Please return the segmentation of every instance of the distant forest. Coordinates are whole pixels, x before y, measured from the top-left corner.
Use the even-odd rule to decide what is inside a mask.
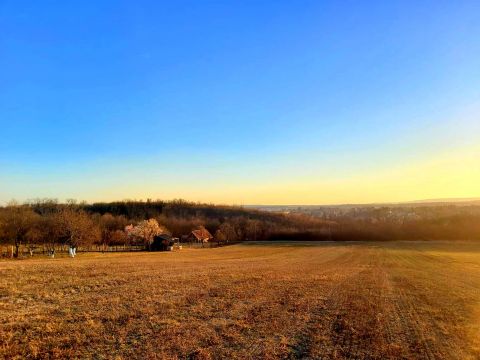
[[[250,207],[228,206],[190,202],[182,200],[164,201],[123,201],[104,203],[81,203],[71,200],[61,204],[51,199],[42,199],[20,204],[12,202],[0,209],[0,244],[25,245],[30,246],[62,243],[124,244],[130,240],[125,235],[125,226],[153,218],[172,236],[181,237],[194,229],[204,227],[215,237],[214,241],[234,242],[250,240],[329,240],[333,241],[362,240],[386,241],[391,240],[480,240],[480,205],[413,206],[398,206],[300,207],[274,211],[259,210]]]

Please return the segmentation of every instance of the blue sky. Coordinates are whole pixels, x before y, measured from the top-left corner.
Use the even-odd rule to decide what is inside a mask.
[[[173,198],[230,203],[320,203],[397,201],[436,197],[480,196],[478,170],[465,160],[478,154],[480,124],[480,3],[476,1],[400,1],[396,2],[258,1],[77,1],[4,1],[0,1],[0,201],[39,197],[74,198],[92,201],[131,198]],[[444,161],[443,169],[465,163],[455,173],[469,184],[452,179],[446,185],[438,183],[439,170],[431,170],[431,178],[424,179],[420,169]],[[422,178],[423,182],[401,185],[404,178]]]

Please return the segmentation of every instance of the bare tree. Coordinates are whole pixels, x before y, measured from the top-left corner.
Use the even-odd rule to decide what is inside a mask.
[[[246,223],[244,230],[245,238],[245,240],[257,240],[257,238],[259,234],[259,230],[261,226],[261,222],[257,220],[252,220],[248,219]]]
[[[113,231],[110,237],[110,243],[116,245],[126,245],[128,240],[127,236],[125,232],[121,230],[117,230]]]
[[[234,226],[232,225],[228,222],[225,222],[220,225],[219,230],[223,236],[224,241],[229,242],[238,240],[237,232],[235,230]]]
[[[28,241],[27,234],[38,215],[33,212],[29,207],[21,205],[14,201],[11,201],[7,206],[2,213],[2,221],[3,236],[6,240],[14,243],[15,249],[14,257],[18,257],[20,245]]]
[[[69,245],[73,248],[76,248],[80,245],[86,245],[91,244],[97,241],[101,238],[101,232],[98,226],[89,214],[81,210],[79,210],[74,207],[67,207],[62,209],[57,213],[56,218],[61,232],[61,236],[65,241]]]
[[[63,238],[64,233],[62,223],[63,225],[63,219],[58,212],[54,213],[50,213],[43,216],[40,222],[40,227],[42,235],[42,240],[43,245],[47,248],[48,253],[54,256],[56,244],[60,242]]]
[[[99,217],[98,221],[101,231],[101,239],[103,250],[108,245],[114,241],[119,241],[120,237],[118,231],[124,228],[127,223],[126,217],[122,216],[114,216],[109,213],[107,213]],[[124,237],[121,238],[124,239]]]
[[[227,241],[227,237],[226,236],[222,231],[223,230],[218,229],[215,233],[214,236],[214,240],[219,244],[225,243]]]
[[[33,255],[34,249],[36,245],[42,243],[43,237],[43,218],[38,214],[32,221],[27,232],[25,237],[26,239],[26,245],[28,249],[31,257]]]

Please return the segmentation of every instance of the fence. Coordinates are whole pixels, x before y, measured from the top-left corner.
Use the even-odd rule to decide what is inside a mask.
[[[77,252],[100,252],[104,253],[123,252],[132,252],[147,251],[144,245],[114,245],[110,246],[96,245],[89,245],[87,246],[81,246],[77,247]],[[51,247],[36,245],[29,247],[22,245],[19,248],[19,257],[29,257],[35,255],[48,255],[52,249]],[[225,242],[221,243],[215,242],[200,243],[190,242],[183,242],[178,244],[183,248],[190,249],[213,248],[236,244],[237,242]],[[15,251],[15,247],[12,245],[0,246],[0,257],[13,258]],[[68,254],[69,245],[61,244],[55,246],[54,249],[56,254]]]
[[[146,247],[139,245],[116,245],[110,246],[94,245],[89,246],[81,246],[77,247],[77,252],[125,252],[144,251]],[[28,257],[34,255],[48,255],[51,251],[53,247],[41,246],[35,246],[29,247],[22,245],[19,248],[19,257]],[[0,246],[0,257],[5,257],[10,258],[14,256],[15,251],[15,247],[12,245],[8,245],[6,246]],[[53,248],[56,254],[68,253],[69,245],[57,245]]]

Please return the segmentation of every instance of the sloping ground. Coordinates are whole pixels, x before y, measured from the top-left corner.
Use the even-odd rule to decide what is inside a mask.
[[[458,243],[405,243],[324,244],[238,245],[224,248],[182,251],[173,253],[84,255],[74,259],[46,259],[6,262],[0,262],[0,358],[160,358],[239,358],[320,358],[383,359],[387,358],[424,359],[480,359],[480,244]]]

